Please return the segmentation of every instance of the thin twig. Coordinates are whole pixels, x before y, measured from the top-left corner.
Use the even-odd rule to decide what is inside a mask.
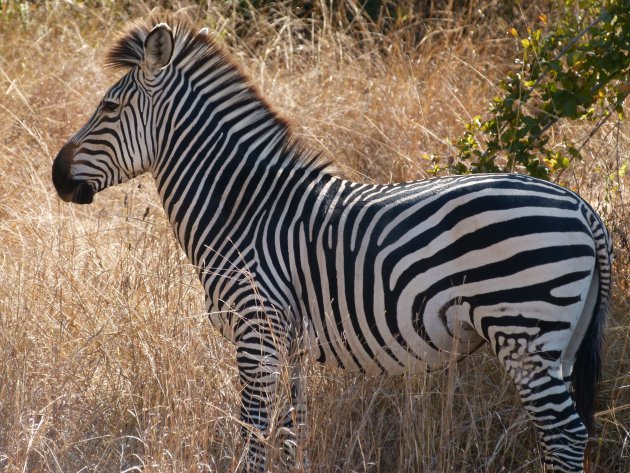
[[[591,29],[602,20],[609,13],[603,9],[599,16],[594,20],[574,38],[554,57],[553,61],[556,61],[565,55],[571,48],[574,45]],[[547,75],[547,71],[546,70],[536,81],[530,88],[527,92],[528,96]]]
[[[591,139],[597,132],[608,120],[613,114],[613,106],[610,106],[606,111],[605,115],[601,117],[595,126],[591,130],[587,136],[582,142],[578,148],[575,156],[571,156],[569,162],[571,163],[584,147]],[[563,173],[566,168],[560,170],[557,174],[553,182],[557,182]]]
[[[587,143],[601,127],[613,114],[609,108],[606,113],[589,133],[581,144],[577,149],[578,154]]]

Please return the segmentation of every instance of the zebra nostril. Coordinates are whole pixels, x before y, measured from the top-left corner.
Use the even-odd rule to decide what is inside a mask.
[[[52,180],[55,188],[60,198],[66,202],[71,201],[77,186],[77,182],[72,179],[70,172],[70,164],[77,146],[72,143],[68,143],[63,146],[54,160],[52,168]]]
[[[93,188],[88,182],[84,182],[72,181],[78,183],[72,196],[71,199],[73,203],[82,204],[91,204],[93,200],[95,193]]]

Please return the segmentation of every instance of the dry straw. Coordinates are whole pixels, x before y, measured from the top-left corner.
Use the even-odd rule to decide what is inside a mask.
[[[76,207],[58,201],[50,181],[50,167],[57,149],[86,118],[115,76],[100,70],[105,47],[126,19],[150,13],[145,6],[91,9],[91,3],[49,2],[38,4],[0,2],[0,376],[0,470],[8,472],[166,472],[233,471],[241,457],[237,403],[239,390],[232,346],[222,340],[205,319],[202,292],[193,271],[176,245],[149,177],[101,193],[92,207]],[[495,82],[512,66],[516,50],[501,2],[470,2],[460,9],[447,2],[430,2],[422,17],[402,17],[413,2],[399,2],[402,20],[385,28],[358,13],[359,1],[315,2],[313,15],[304,17],[280,3],[250,14],[226,2],[205,2],[199,8],[173,2],[200,26],[205,25],[236,54],[272,103],[293,121],[301,140],[328,153],[349,176],[358,180],[386,182],[428,177],[435,165],[446,166],[452,151],[447,139],[461,136],[464,122],[483,112],[496,92]],[[540,472],[542,468],[535,435],[513,390],[490,353],[483,351],[441,373],[397,379],[369,378],[310,365],[307,374],[310,427],[307,442],[313,472]],[[616,283],[606,344],[605,365],[597,422],[599,427],[595,472],[630,472],[630,322],[627,179],[623,174],[630,142],[628,125],[605,124],[590,141],[585,160],[563,176],[565,184],[577,190],[607,218],[617,244]],[[509,13],[524,24],[549,5],[533,1],[527,11]],[[580,142],[589,132],[588,125],[565,125],[560,131]]]

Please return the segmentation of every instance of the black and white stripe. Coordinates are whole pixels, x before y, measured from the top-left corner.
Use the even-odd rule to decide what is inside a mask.
[[[299,438],[305,410],[298,357],[306,351],[323,363],[366,372],[396,374],[436,369],[488,343],[517,386],[523,402],[540,435],[548,471],[581,473],[588,430],[592,423],[595,382],[600,368],[600,347],[610,287],[611,241],[603,224],[592,208],[573,192],[553,184],[520,175],[484,175],[444,178],[391,185],[358,184],[338,177],[323,159],[301,148],[290,132],[228,56],[202,32],[196,34],[183,22],[153,23],[135,23],[118,39],[108,58],[110,65],[127,71],[83,128],[62,149],[53,165],[53,181],[62,199],[82,203],[91,203],[94,193],[147,171],[152,173],[176,237],[197,269],[207,296],[207,307],[211,322],[237,346],[237,361],[243,386],[242,417],[246,424],[247,456],[246,471],[266,471],[264,438],[269,432],[282,363],[296,363],[292,396],[296,409],[286,414],[287,450]],[[573,380],[577,406],[569,392]]]

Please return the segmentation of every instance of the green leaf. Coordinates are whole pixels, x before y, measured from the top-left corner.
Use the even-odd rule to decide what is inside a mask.
[[[577,118],[578,114],[577,110],[578,102],[577,98],[574,93],[566,90],[559,90],[551,94],[554,110],[561,116],[573,119]]]
[[[563,115],[567,117],[572,119],[577,118],[578,114],[577,109],[577,99],[573,96],[566,99],[562,104],[562,109]]]

